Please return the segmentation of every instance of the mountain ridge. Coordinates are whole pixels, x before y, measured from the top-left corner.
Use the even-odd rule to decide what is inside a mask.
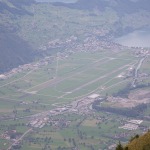
[[[135,11],[139,11],[137,10],[142,9],[150,11],[149,5],[147,4],[150,4],[150,2],[147,0],[143,0],[142,2],[141,0],[134,2],[136,1],[126,0],[111,0],[113,1],[107,0],[108,1],[104,0],[95,0],[89,1],[87,4],[87,0],[78,0],[76,3],[68,4],[60,2],[58,2],[52,3],[56,6],[62,6],[67,7],[73,9],[85,9],[90,10],[96,8],[100,10],[102,10],[102,8],[111,7],[116,10],[117,10],[119,14],[120,13],[123,14],[120,12],[127,13],[131,13]]]

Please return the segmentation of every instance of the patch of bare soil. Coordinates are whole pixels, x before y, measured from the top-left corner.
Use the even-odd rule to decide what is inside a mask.
[[[128,98],[114,97],[109,97],[107,100],[112,107],[123,108],[132,108],[137,106],[138,105],[143,104],[150,103],[150,90],[138,90],[136,91],[135,91],[129,94]]]
[[[135,99],[139,100],[146,99],[150,99],[150,90],[138,90],[129,94],[129,99]]]

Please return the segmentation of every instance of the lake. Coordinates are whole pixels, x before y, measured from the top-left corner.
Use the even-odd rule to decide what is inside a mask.
[[[142,30],[137,30],[133,32],[123,36],[116,39],[115,38],[115,42],[125,46],[134,47],[150,47],[150,31]]]

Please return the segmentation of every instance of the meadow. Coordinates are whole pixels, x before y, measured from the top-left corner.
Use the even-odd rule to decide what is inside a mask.
[[[29,105],[26,106],[19,106],[20,108],[24,107],[26,108],[32,105],[32,111],[36,113],[37,106],[39,111],[43,111],[42,106],[47,108],[45,109],[50,109],[54,103],[68,103],[73,101],[73,100],[82,98],[87,96],[93,93],[98,93],[96,94],[104,95],[110,91],[110,93],[116,92],[121,86],[125,86],[129,81],[117,76],[124,72],[139,60],[136,58],[133,59],[133,57],[129,51],[126,51],[117,53],[113,52],[106,51],[104,52],[97,52],[93,53],[87,52],[78,52],[72,55],[67,58],[56,58],[53,62],[44,67],[34,70],[25,71],[22,73],[16,74],[15,77],[13,76],[7,80],[9,82],[4,81],[0,81],[0,100],[1,106],[4,106],[5,110],[14,108],[14,106],[21,102],[26,102]],[[37,101],[41,104],[41,108],[35,104],[33,104],[33,101]],[[3,103],[8,103],[9,101],[9,105]]]
[[[58,105],[69,104],[75,100],[83,98],[94,93],[100,94],[101,96],[110,95],[117,92],[131,82],[131,78],[119,77],[120,73],[125,75],[129,68],[138,63],[138,58],[133,57],[132,52],[125,50],[117,53],[110,51],[90,53],[91,52],[77,52],[66,58],[58,57],[51,63],[44,67],[23,72],[11,77],[6,81],[0,81],[0,116],[6,115],[10,116],[15,115],[18,117],[23,117],[28,116],[49,110],[56,107],[56,103]],[[126,118],[122,116],[118,116],[108,113],[100,112],[93,115],[86,115],[88,116],[73,114],[68,114],[53,116],[53,120],[57,120],[59,117],[71,122],[69,127],[63,128],[47,125],[41,129],[37,129],[32,133],[25,136],[22,145],[22,150],[29,149],[33,150],[37,149],[41,150],[42,148],[49,149],[61,149],[74,147],[77,143],[79,148],[89,150],[93,148],[96,149],[100,148],[105,149],[109,145],[116,143],[117,139],[116,138],[112,138],[114,134],[118,135],[122,132],[126,132],[122,129],[118,129],[122,121],[126,120]],[[23,134],[28,127],[25,126],[26,119],[19,124],[18,120],[10,120],[0,124],[2,128],[1,133],[8,129],[9,125],[17,124],[15,129]],[[2,147],[7,147],[8,143],[0,138],[0,143],[7,143]],[[134,132],[130,132],[124,140],[125,140],[135,133]],[[17,110],[17,114],[13,113]],[[30,111],[25,111],[30,108]]]

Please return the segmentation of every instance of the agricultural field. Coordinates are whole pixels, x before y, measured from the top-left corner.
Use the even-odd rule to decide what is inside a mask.
[[[54,60],[43,67],[27,70],[14,75],[7,80],[0,80],[0,119],[5,121],[0,122],[1,129],[0,131],[1,135],[0,140],[3,149],[7,149],[12,143],[1,136],[7,131],[14,130],[18,136],[22,135],[19,149],[24,150],[29,149],[33,150],[38,149],[50,149],[54,150],[61,149],[70,149],[77,146],[80,149],[86,150],[97,149],[107,149],[108,145],[113,147],[113,144],[118,142],[118,139],[122,138],[122,141],[126,141],[133,135],[135,131],[130,132],[130,133],[126,130],[118,128],[118,127],[123,125],[129,118],[119,115],[103,112],[90,111],[91,107],[91,102],[88,101],[88,96],[94,94],[100,95],[100,97],[110,96],[122,89],[132,82],[132,77],[125,78],[131,67],[136,66],[138,63],[140,58],[134,57],[134,53],[128,50],[116,52],[105,51],[89,52],[77,52],[73,54],[62,57],[58,54],[56,55]],[[33,119],[41,121],[43,117],[46,121],[46,124],[40,128],[32,127]],[[143,122],[144,129],[147,128],[148,121]],[[139,128],[136,132],[143,133],[143,128]],[[107,106],[111,105],[111,103],[103,103],[103,105]],[[135,96],[134,91],[129,95],[131,97]],[[148,114],[148,110],[145,110],[144,114]],[[144,68],[146,68],[147,64],[143,63]],[[63,111],[64,107],[66,111]],[[62,111],[58,110],[62,108]]]
[[[2,103],[5,98],[6,102],[14,103],[18,103],[23,101],[29,103],[36,101],[44,105],[50,106],[55,103],[61,103],[62,99],[64,104],[72,101],[75,99],[84,97],[92,93],[104,94],[106,90],[109,93],[109,89],[113,92],[122,86],[128,83],[128,80],[124,80],[123,78],[119,78],[118,75],[124,72],[137,62],[138,60],[137,58],[133,59],[131,55],[131,59],[129,51],[117,53],[110,52],[106,51],[107,52],[98,52],[94,53],[86,52],[79,52],[72,55],[67,58],[61,58],[57,57],[56,60],[46,66],[45,67],[27,71],[19,74],[14,77],[9,78],[7,84],[5,80],[0,82],[0,98]],[[114,86],[116,88],[110,88]]]
[[[149,131],[150,113],[150,46],[149,44],[150,14],[147,0],[143,2],[139,0],[129,1],[93,0],[87,2],[87,0],[79,0],[74,3],[51,3],[57,0],[0,0],[0,86],[0,150],[114,150],[119,141],[124,144],[130,141],[131,137]],[[122,44],[125,36],[129,44]],[[58,0],[65,2],[68,0]]]

